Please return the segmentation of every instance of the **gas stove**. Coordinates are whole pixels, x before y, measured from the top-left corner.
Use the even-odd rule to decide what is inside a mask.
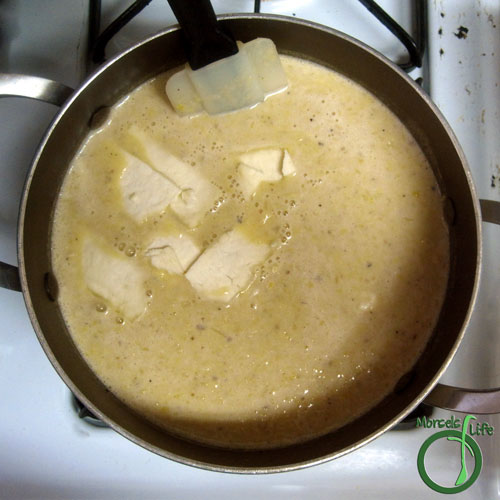
[[[0,428],[0,499],[99,498],[222,498],[319,498],[433,498],[438,494],[425,485],[417,471],[418,450],[433,431],[412,426],[390,432],[358,450],[339,459],[299,471],[259,476],[216,473],[188,467],[150,453],[109,429],[93,426],[77,415],[71,395],[46,358],[33,331],[20,293],[0,289],[0,397],[2,413]],[[423,27],[418,24],[417,1],[384,0],[377,3],[416,40],[417,49],[425,46],[422,67],[411,70],[409,75],[421,82],[450,123],[466,153],[480,198],[500,200],[500,144],[496,136],[500,127],[500,7],[495,0],[429,0],[425,6]],[[118,0],[36,0],[4,0],[0,5],[0,72],[23,73],[50,78],[75,87],[93,67],[89,23],[97,30],[94,16],[89,14],[89,6],[101,5],[98,32],[103,32],[129,4]],[[13,98],[0,100],[0,175],[0,260],[15,265],[17,212],[24,178],[40,138],[57,110],[53,105]],[[484,223],[484,263],[479,299],[462,346],[442,382],[472,388],[500,387],[500,293],[499,228]],[[405,64],[409,59],[407,48],[365,8],[362,1],[304,0],[214,0],[215,13],[253,12],[259,3],[262,12],[308,19],[344,31],[378,50],[397,63]],[[108,58],[148,36],[176,22],[165,0],[153,0],[103,45],[103,56]],[[460,494],[462,498],[500,498],[500,455],[497,435],[474,437],[483,454],[483,469],[475,484]],[[457,442],[430,449],[425,462],[435,482],[453,485],[461,466]],[[485,416],[481,420],[500,430],[500,416]],[[436,409],[432,418],[449,419],[454,413]]]

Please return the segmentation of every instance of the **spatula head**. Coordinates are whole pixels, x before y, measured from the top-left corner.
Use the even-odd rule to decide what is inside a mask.
[[[239,41],[239,52],[234,55],[220,60],[194,71],[189,66],[174,75],[167,81],[166,92],[171,104],[179,115],[186,116],[194,115],[205,111],[210,114],[221,114],[251,107],[263,101],[268,96],[285,89],[288,84],[287,78],[280,61],[279,55],[273,42],[269,39],[259,38],[244,44]]]

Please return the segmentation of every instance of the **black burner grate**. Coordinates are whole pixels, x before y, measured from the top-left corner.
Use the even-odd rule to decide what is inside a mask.
[[[78,417],[83,420],[87,423],[95,427],[108,428],[109,426],[98,417],[81,402],[75,395],[71,394],[71,404],[72,408],[75,412]]]
[[[416,30],[416,40],[373,0],[357,0],[375,17],[404,45],[408,53],[408,61],[398,64],[404,71],[409,72],[417,67],[421,67],[424,53],[427,28],[427,7],[426,0],[414,0],[413,6],[414,16],[414,23]],[[144,9],[153,0],[136,0],[106,28],[100,34],[101,0],[89,0],[89,39],[88,68],[93,64],[102,64],[105,60],[105,53],[108,42],[126,25]],[[254,0],[254,12],[260,12],[261,0]]]

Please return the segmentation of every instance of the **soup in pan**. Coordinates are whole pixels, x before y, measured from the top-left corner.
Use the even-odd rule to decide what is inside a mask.
[[[339,74],[309,62],[286,56],[281,59],[289,80],[289,88],[254,108],[224,115],[181,118],[174,113],[163,91],[168,74],[162,74],[142,85],[114,107],[107,122],[89,135],[72,163],[60,193],[53,226],[52,259],[60,290],[59,305],[77,348],[101,381],[132,409],[172,433],[213,445],[240,448],[270,448],[303,441],[337,429],[374,407],[414,365],[434,329],[444,297],[449,268],[449,239],[442,208],[442,195],[426,158],[404,125],[373,95]]]

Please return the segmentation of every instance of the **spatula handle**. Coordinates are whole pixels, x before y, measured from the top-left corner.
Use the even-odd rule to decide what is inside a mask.
[[[167,0],[182,29],[185,41],[185,46],[187,58],[190,65],[193,71],[220,59],[236,54],[239,51],[235,41],[230,34],[224,31],[218,23],[213,9],[209,0]]]

